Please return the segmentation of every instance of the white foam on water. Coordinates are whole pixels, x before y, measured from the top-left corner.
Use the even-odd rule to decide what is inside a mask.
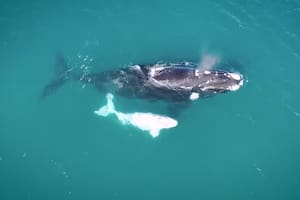
[[[172,128],[177,126],[178,122],[174,119],[167,116],[160,115],[148,112],[148,113],[135,112],[133,113],[123,113],[115,110],[114,103],[113,105],[113,100],[114,96],[110,93],[106,95],[107,100],[107,104],[102,107],[94,112],[97,115],[105,117],[111,114],[112,114],[116,115],[119,121],[124,125],[131,125],[141,130],[149,132],[150,135],[154,138],[159,136],[161,130],[163,129],[167,129]]]

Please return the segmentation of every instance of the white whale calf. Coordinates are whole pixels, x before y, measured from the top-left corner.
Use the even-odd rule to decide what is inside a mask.
[[[156,137],[160,135],[160,130],[172,128],[177,126],[178,122],[174,119],[169,117],[151,113],[143,113],[139,112],[129,113],[123,113],[115,110],[115,108],[113,102],[113,98],[114,96],[110,93],[109,92],[106,96],[107,100],[107,104],[102,107],[98,110],[94,111],[94,113],[100,116],[107,116],[111,114],[115,114],[120,122],[125,125],[131,125],[140,129],[144,131],[148,131],[152,137]]]

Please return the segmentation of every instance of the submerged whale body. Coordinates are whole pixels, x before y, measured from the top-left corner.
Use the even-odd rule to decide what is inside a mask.
[[[52,80],[43,90],[42,97],[46,97],[62,85],[67,80],[72,78],[95,86],[99,91],[116,94],[130,98],[139,98],[155,100],[162,100],[176,102],[185,102],[211,96],[222,93],[238,90],[243,84],[243,77],[241,74],[232,72],[214,69],[215,70],[204,70],[198,69],[196,64],[188,62],[172,63],[164,63],[149,65],[134,65],[124,68],[96,73],[82,77],[74,72],[66,66],[66,62],[61,55],[58,55],[56,66],[58,72],[57,77]]]

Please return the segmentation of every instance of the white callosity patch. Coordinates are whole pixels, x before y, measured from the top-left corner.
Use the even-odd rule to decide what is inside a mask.
[[[238,90],[242,85],[243,87],[243,78],[241,74],[237,73],[229,73],[229,76],[234,79],[238,81],[239,81],[239,83],[235,85],[229,87],[230,92],[231,91],[235,91]]]
[[[155,76],[161,71],[165,69],[165,67],[163,67],[159,64],[156,64],[156,65],[150,68],[150,72],[149,73],[150,77],[154,77]]]
[[[240,87],[240,85],[231,85],[233,86],[229,86],[228,89],[231,91],[235,91],[239,89]]]
[[[150,68],[150,73],[149,73],[151,77],[155,76],[155,72],[156,72],[154,68]]]
[[[199,97],[199,93],[193,92],[190,96],[190,100],[192,100],[193,101],[198,99]]]
[[[142,68],[138,65],[129,66],[133,69],[140,70]]]
[[[204,70],[204,74],[209,75],[207,74],[211,74],[211,72],[207,70]]]
[[[120,122],[124,125],[131,125],[140,129],[144,131],[148,131],[152,137],[156,137],[160,135],[160,130],[165,129],[176,127],[178,123],[176,120],[169,117],[151,113],[143,113],[139,112],[129,113],[123,113],[115,110],[115,108],[113,102],[113,95],[109,93],[109,94],[106,95],[107,100],[107,104],[96,111],[94,111],[94,113],[100,116],[104,116],[105,117],[111,114],[115,114]]]
[[[228,73],[230,77],[236,80],[241,80],[242,78],[242,76],[240,74],[236,73]]]
[[[241,74],[237,73],[227,73],[226,76],[231,79],[233,79],[237,81],[240,81],[234,85],[229,86],[227,89],[231,91],[237,91],[243,84],[243,78]]]

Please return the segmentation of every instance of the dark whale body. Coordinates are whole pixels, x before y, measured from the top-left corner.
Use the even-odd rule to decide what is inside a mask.
[[[243,83],[243,78],[241,74],[220,70],[202,70],[198,69],[196,64],[188,62],[155,64],[151,65],[134,65],[124,68],[109,71],[105,71],[84,76],[76,75],[71,69],[67,67],[66,62],[61,55],[58,54],[56,66],[57,75],[44,89],[42,93],[42,97],[46,97],[70,79],[75,79],[95,86],[100,91],[113,93],[130,98],[140,98],[152,100],[162,100],[174,102],[185,102],[211,96],[222,93],[238,90]]]

